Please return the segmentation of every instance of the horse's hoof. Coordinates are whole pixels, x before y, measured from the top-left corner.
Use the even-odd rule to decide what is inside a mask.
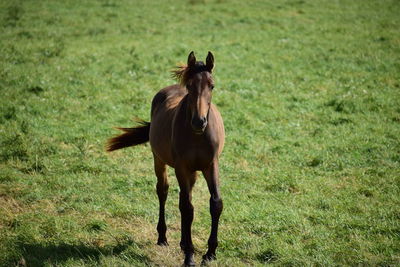
[[[168,242],[166,241],[168,240],[159,240],[157,243],[157,245],[162,246],[169,246]]]
[[[205,254],[202,258],[202,263],[201,263],[203,266],[206,265],[210,262],[216,260],[216,255],[214,254]]]
[[[185,258],[183,266],[187,267],[191,267],[195,266],[195,263],[193,258],[193,254],[188,254],[190,255],[185,255]]]

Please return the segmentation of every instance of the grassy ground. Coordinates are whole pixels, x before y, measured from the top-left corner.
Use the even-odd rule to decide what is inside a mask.
[[[213,266],[281,265],[290,266],[318,265],[322,266],[365,265],[400,266],[400,3],[396,1],[293,1],[212,1],[24,1],[0,2],[0,265],[5,266],[178,266],[183,259],[179,249],[180,234],[177,183],[171,170],[171,185],[167,208],[169,248],[155,246],[158,207],[150,148],[146,145],[110,154],[104,152],[105,139],[117,132],[111,126],[131,126],[135,116],[148,120],[152,96],[161,88],[173,83],[169,71],[180,61],[185,61],[189,52],[195,49],[199,58],[205,58],[207,50],[213,51],[216,61],[214,101],[223,114],[227,134],[225,150],[221,159],[222,191],[225,207],[221,221],[218,260]],[[197,263],[205,249],[209,231],[208,194],[204,180],[199,178],[194,190],[195,218],[193,232]]]

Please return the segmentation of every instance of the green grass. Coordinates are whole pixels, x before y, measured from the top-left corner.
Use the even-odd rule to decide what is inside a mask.
[[[223,115],[227,134],[220,172],[224,209],[220,224],[220,244],[216,266],[261,266],[269,263],[278,266],[400,266],[400,3],[396,1],[231,1],[225,0],[183,1],[21,1],[0,2],[0,265],[55,266],[177,266],[184,259],[179,249],[180,219],[178,207],[178,184],[170,169],[171,186],[167,207],[169,248],[155,246],[158,208],[151,151],[148,145],[109,154],[103,152],[106,139],[116,133],[112,126],[131,126],[133,116],[148,120],[152,96],[161,88],[174,83],[169,71],[193,50],[204,60],[208,50],[213,51],[216,60],[214,101]],[[195,218],[193,232],[197,263],[205,250],[210,226],[207,187],[202,177],[194,187]]]

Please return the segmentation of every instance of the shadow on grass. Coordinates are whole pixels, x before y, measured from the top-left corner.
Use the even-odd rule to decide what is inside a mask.
[[[20,258],[18,263],[14,261],[17,266],[29,266],[38,267],[45,266],[62,263],[68,260],[81,260],[92,263],[99,264],[102,256],[112,256],[117,257],[122,254],[124,255],[123,260],[132,263],[136,263],[142,265],[150,265],[151,261],[147,256],[143,255],[138,251],[137,246],[132,240],[130,240],[123,243],[116,244],[115,246],[108,246],[100,248],[84,244],[67,244],[63,243],[54,245],[52,244],[20,244],[20,250],[22,257],[22,261]]]

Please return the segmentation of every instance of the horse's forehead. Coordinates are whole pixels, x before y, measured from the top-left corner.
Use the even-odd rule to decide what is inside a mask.
[[[202,82],[207,82],[212,81],[212,76],[209,72],[205,71],[204,72],[200,72],[195,74],[193,78],[194,81],[200,82],[204,83]]]

